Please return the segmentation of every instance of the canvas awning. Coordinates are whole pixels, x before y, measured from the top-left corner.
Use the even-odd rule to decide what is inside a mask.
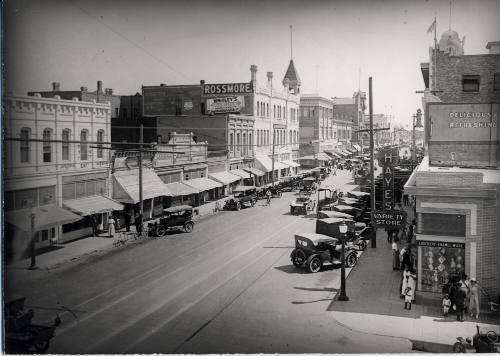
[[[272,170],[272,159],[266,156],[258,155],[260,156],[255,156],[255,161],[257,164],[259,169],[260,169],[266,172],[271,172]],[[288,166],[280,162],[276,161],[274,161],[274,170],[286,169],[289,167]]]
[[[197,194],[201,191],[181,182],[174,182],[166,184],[165,183],[165,188],[169,194],[170,195],[174,197],[180,196],[184,196],[193,194]]]
[[[118,171],[113,174],[114,182],[113,191],[113,199],[123,203],[129,203],[134,204],[139,202],[139,169],[132,169],[128,170]],[[166,189],[163,181],[156,174],[153,169],[147,168],[143,168],[142,173],[142,180],[143,186],[142,190],[143,194],[143,200],[163,196],[168,196],[170,195]]]
[[[250,168],[244,168],[243,170],[247,171],[247,172],[251,173],[256,176],[264,176],[265,174],[266,173],[258,169],[253,167],[248,167]]]
[[[281,162],[291,167],[300,167],[300,164],[297,163],[293,161],[289,160]]]
[[[326,154],[322,152],[321,152],[316,155],[316,159],[320,160],[321,161],[330,161],[332,158]]]
[[[353,148],[360,152],[361,151],[361,147],[359,145],[355,144],[354,143]]]
[[[357,153],[357,150],[353,148],[348,148],[348,150],[347,148],[348,152],[353,153]]]
[[[103,196],[99,195],[97,196],[93,196],[76,199],[68,200],[63,202],[63,205],[69,210],[79,215],[84,216],[101,213],[112,211],[119,211],[123,210],[124,206],[120,203],[114,200]]]
[[[325,150],[324,152],[332,156],[332,157],[339,158],[342,156],[337,153],[333,151],[329,150]]]
[[[53,226],[66,224],[81,220],[82,217],[58,206],[52,205],[48,205],[46,206],[37,207],[32,210],[30,209],[25,209],[5,212],[5,221],[28,233],[31,228],[31,214],[35,213],[34,232],[46,229]]]
[[[314,156],[310,155],[305,155],[307,156],[303,156],[298,159],[300,160],[314,160],[315,158]]]
[[[206,191],[217,188],[222,187],[224,185],[220,183],[215,181],[208,178],[194,178],[196,179],[192,179],[182,182],[200,191]]]
[[[239,179],[246,178],[251,178],[250,174],[244,170],[240,169],[234,169],[229,171],[231,174],[239,176]]]
[[[225,185],[228,185],[237,181],[241,180],[241,176],[225,171],[221,172],[209,173],[209,178]]]

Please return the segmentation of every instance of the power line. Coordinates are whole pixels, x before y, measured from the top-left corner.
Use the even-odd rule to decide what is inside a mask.
[[[155,60],[169,68],[172,71],[183,77],[189,81],[196,82],[189,78],[184,74],[176,69],[165,61],[155,55],[140,45],[114,29],[99,18],[93,15],[89,12],[83,8],[74,3],[72,0],[68,0],[69,3],[81,11],[85,14],[101,24],[116,35],[133,45],[135,47],[142,51]]]

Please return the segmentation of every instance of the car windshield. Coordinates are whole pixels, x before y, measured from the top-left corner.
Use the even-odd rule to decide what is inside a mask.
[[[306,202],[310,199],[306,197],[298,197],[296,200],[296,202],[300,202],[298,203],[305,202]]]

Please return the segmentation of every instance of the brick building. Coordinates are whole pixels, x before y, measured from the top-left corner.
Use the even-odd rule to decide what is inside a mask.
[[[422,63],[421,68],[426,89],[422,98],[425,114],[425,137],[426,155],[405,185],[405,193],[416,196],[417,236],[418,255],[417,259],[418,275],[417,292],[423,296],[439,298],[446,284],[460,278],[464,274],[476,279],[486,294],[481,294],[481,299],[496,299],[500,292],[500,240],[498,236],[500,229],[500,216],[498,212],[500,205],[500,155],[498,141],[499,134],[498,119],[500,115],[500,55],[498,51],[498,41],[487,44],[490,54],[464,55],[463,43],[455,31],[449,30],[444,33],[436,50],[431,49],[429,63]]]

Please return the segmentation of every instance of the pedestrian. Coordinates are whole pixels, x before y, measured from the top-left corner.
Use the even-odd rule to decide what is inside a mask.
[[[405,298],[404,309],[406,309],[411,310],[412,298],[412,290],[411,286],[408,285],[405,289],[404,294]]]
[[[408,240],[411,241],[413,237],[415,224],[415,219],[413,219],[411,224],[409,224],[408,229]]]
[[[132,217],[131,216],[130,211],[127,211],[125,215],[125,222],[126,232],[130,232],[131,221]]]
[[[451,301],[448,294],[445,294],[442,302],[443,310],[444,317],[448,316],[449,311],[451,306]]]
[[[409,270],[413,269],[412,268],[411,257],[410,252],[411,254],[410,247],[407,245],[403,254],[402,259],[402,267],[405,268],[405,267]]]
[[[136,229],[136,230],[139,235],[142,234],[143,228],[143,215],[140,213],[136,215],[135,223]]]
[[[95,215],[90,215],[90,222],[93,234],[94,237],[98,236],[97,221]]]
[[[337,169],[335,165],[334,164],[333,172],[333,176],[337,176]]]
[[[450,287],[449,290],[449,297],[451,302],[450,311],[451,312],[456,313],[456,306],[455,299],[457,288],[456,283],[454,283],[452,282]]]
[[[470,281],[471,285],[470,289],[469,302],[469,312],[471,317],[475,316],[476,319],[478,319],[480,309],[479,300],[479,291],[477,281],[473,278],[471,278]]]
[[[408,268],[404,268],[403,272],[402,273],[402,277],[400,285],[401,298],[404,298],[405,292],[405,290],[408,285],[409,278],[410,274],[410,272]]]
[[[408,284],[411,288],[411,299],[412,303],[415,303],[415,296],[416,286],[417,276],[413,269],[411,268],[410,267],[410,272],[408,280]]]
[[[466,297],[466,293],[462,287],[462,285],[460,282],[457,284],[457,288],[455,297],[455,301],[457,316],[457,321],[464,321],[464,305]]]
[[[399,254],[399,249],[397,240],[396,239],[392,242],[393,260],[393,267],[392,265],[393,270],[398,270],[400,269]]]
[[[271,203],[271,200],[272,194],[269,188],[266,193],[267,205],[268,207]]]
[[[116,222],[112,214],[109,215],[108,224],[108,231],[109,237],[114,237],[115,231],[115,226]]]

